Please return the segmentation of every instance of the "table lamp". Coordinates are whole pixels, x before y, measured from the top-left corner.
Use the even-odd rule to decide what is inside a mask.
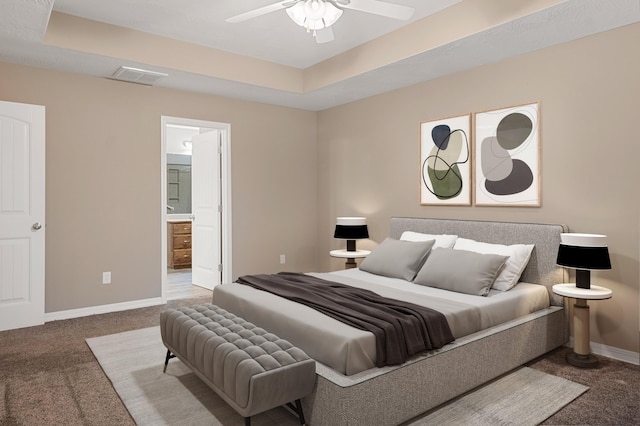
[[[590,289],[590,270],[596,270],[611,269],[609,254],[605,235],[593,234],[571,233],[562,233],[557,259],[556,263],[560,266],[576,269],[576,288]]]
[[[605,269],[611,269],[611,265],[605,235],[570,233],[562,233],[556,264],[560,266],[576,269],[576,284],[557,284],[553,286],[553,292],[576,300],[574,307],[574,351],[566,354],[566,359],[569,364],[583,368],[592,368],[598,365],[598,359],[591,354],[589,341],[590,337],[590,325],[588,300],[606,299],[611,297],[611,290],[598,286],[591,287],[590,278],[590,270]]]
[[[368,230],[365,217],[338,217],[336,221],[336,225],[334,233],[334,238],[347,240],[347,252],[356,252],[356,239],[364,239],[369,238]]]

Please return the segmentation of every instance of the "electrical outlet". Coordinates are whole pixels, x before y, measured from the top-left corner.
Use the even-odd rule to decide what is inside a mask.
[[[280,264],[285,264],[286,262],[286,256],[283,254],[281,254],[280,257]]]
[[[111,272],[103,272],[102,277],[102,283],[105,284],[110,284],[111,282]]]

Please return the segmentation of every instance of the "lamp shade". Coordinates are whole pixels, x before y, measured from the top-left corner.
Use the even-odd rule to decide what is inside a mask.
[[[338,217],[336,221],[336,225],[334,234],[334,238],[351,240],[360,239],[364,239],[369,237],[368,230],[366,223],[366,218],[362,217]]]
[[[562,233],[556,264],[566,267],[584,270],[594,270],[611,269],[610,259],[605,235],[593,234],[567,233]]]

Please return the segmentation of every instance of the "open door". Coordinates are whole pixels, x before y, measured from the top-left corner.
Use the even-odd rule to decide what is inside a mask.
[[[4,102],[0,102],[0,331],[44,324],[45,248],[45,107],[41,106]]]
[[[212,290],[214,286],[221,283],[221,191],[220,134],[218,129],[192,137],[192,280],[192,284]]]

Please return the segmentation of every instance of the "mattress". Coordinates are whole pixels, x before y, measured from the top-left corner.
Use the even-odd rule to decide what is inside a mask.
[[[352,375],[376,366],[375,338],[372,333],[352,327],[306,306],[242,284],[232,283],[214,287],[213,303],[273,333],[299,347],[317,361],[345,375]],[[326,273],[313,273],[309,274],[324,279],[371,290],[385,297],[417,304],[436,310],[444,314],[455,337],[459,338],[545,308],[549,306],[549,296],[546,287],[536,284],[520,283],[507,292],[493,290],[485,297],[463,294],[414,284],[403,280],[379,276],[355,269]]]

